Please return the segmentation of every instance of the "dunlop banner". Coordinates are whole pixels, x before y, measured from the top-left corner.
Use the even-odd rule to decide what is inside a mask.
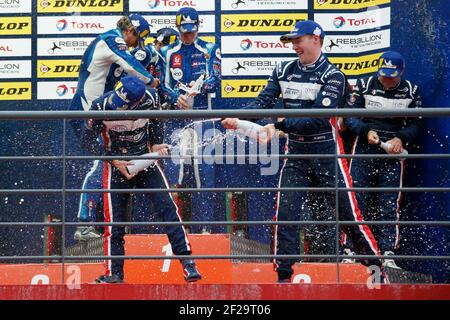
[[[38,78],[77,78],[79,72],[80,60],[38,60],[37,65],[37,72]]]
[[[308,16],[307,14],[289,13],[283,14],[227,14],[221,15],[221,32],[274,32],[278,31],[283,32],[288,32],[292,30],[297,21],[307,20]]]
[[[257,96],[263,89],[267,85],[267,80],[242,79],[244,80],[222,80],[222,98],[252,98]]]
[[[86,12],[122,12],[124,9],[123,0],[52,0],[38,0],[38,13],[63,13]]]

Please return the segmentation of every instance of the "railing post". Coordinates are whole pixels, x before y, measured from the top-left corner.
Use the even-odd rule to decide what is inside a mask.
[[[62,267],[62,286],[65,282],[65,219],[66,197],[66,119],[64,116],[63,121],[63,129],[62,152],[62,166],[63,164],[62,171],[62,217],[61,222],[62,220],[61,245]]]
[[[335,151],[334,155],[335,171],[335,204],[336,208],[335,212],[336,218],[335,216],[336,222],[336,230],[335,234],[336,238],[336,281],[339,285],[340,281],[339,256],[339,247],[340,234],[339,229],[340,231],[339,222],[339,172],[338,143],[337,138],[338,132],[338,117],[335,117],[336,128],[331,128],[335,130]]]

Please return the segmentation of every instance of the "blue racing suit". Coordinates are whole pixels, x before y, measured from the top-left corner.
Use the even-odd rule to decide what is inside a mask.
[[[421,120],[417,118],[348,118],[344,119],[345,126],[358,137],[353,150],[353,154],[386,154],[380,146],[369,144],[367,138],[368,133],[371,129],[377,133],[381,141],[385,142],[395,137],[402,140],[403,147],[417,139],[421,128]],[[392,90],[385,90],[375,75],[358,80],[355,87],[348,100],[348,108],[380,109],[397,109],[416,108],[421,106],[421,100],[417,86],[404,79]],[[403,187],[404,161],[400,159],[372,158],[354,158],[351,162],[350,169],[355,187]],[[399,221],[401,192],[356,192],[357,198],[365,217],[370,220]],[[398,225],[374,225],[372,228],[381,252],[392,251],[399,246],[400,235]]]
[[[148,68],[149,72],[156,78],[161,78],[164,65],[164,59],[161,53],[156,49],[154,45],[148,45],[144,48],[147,50],[151,53],[151,57],[147,68]]]
[[[220,86],[221,56],[219,46],[197,38],[193,44],[188,45],[178,41],[161,49],[161,53],[164,58],[164,62],[161,83],[164,97],[170,105],[176,106],[177,98],[185,93],[177,86],[179,82],[188,86],[192,81],[196,81],[200,76],[205,75],[205,79],[199,94],[195,96],[192,109],[211,109],[211,94],[216,92]],[[206,147],[201,144],[207,135],[215,135],[215,122],[207,121],[198,121],[194,122],[176,119],[166,121],[166,142],[178,146],[172,150],[172,154],[189,155],[203,155]],[[193,159],[193,164],[185,159],[167,162],[166,167],[171,184],[182,184],[190,187],[205,188],[211,188],[215,186],[215,167],[211,158],[206,159]],[[193,220],[204,221],[224,220],[225,214],[220,208],[219,199],[224,199],[223,195],[207,192],[193,193],[192,206]],[[195,233],[201,228],[210,231],[220,228],[206,227],[194,227]]]
[[[149,152],[149,147],[153,144],[162,143],[163,135],[156,120],[140,119],[133,120],[96,120],[91,127],[86,125],[83,134],[83,143],[89,143],[94,137],[102,135],[106,148],[101,144],[98,149],[100,154],[109,155],[130,155],[130,160],[138,156]],[[104,189],[147,188],[170,188],[158,163],[140,172],[130,180],[126,179],[115,166],[108,161],[102,161],[104,174],[102,181]],[[145,193],[146,208],[155,212],[163,221],[172,222],[181,222],[178,210],[169,193]],[[125,214],[129,192],[122,193],[107,193],[103,194],[105,222],[125,221]],[[105,255],[124,255],[124,238],[125,228],[121,226],[107,226],[105,230],[104,245]],[[165,229],[174,253],[178,255],[191,255],[191,248],[184,226],[167,226]],[[158,95],[154,89],[148,89],[144,99],[135,110],[145,110],[159,108],[159,102]],[[117,275],[122,279],[124,278],[123,259],[113,259],[106,262],[106,275]],[[93,101],[91,109],[97,111],[114,110],[113,106],[108,102],[108,98],[115,91],[112,91]]]
[[[77,218],[81,221],[86,222],[95,221],[98,215],[103,215],[103,206],[102,195],[98,193],[82,193],[80,196]],[[103,169],[102,161],[95,160],[91,168],[83,180],[82,189],[102,189]],[[115,86],[122,76],[124,74],[123,69],[119,64],[112,64],[106,80],[105,87],[106,92],[113,90]],[[90,151],[92,153],[97,146],[96,144],[84,144],[85,149]],[[101,143],[101,137],[97,137],[98,141]]]
[[[153,81],[153,77],[142,65],[128,50],[128,47],[119,29],[112,29],[98,36],[88,47],[84,53],[81,62],[78,83],[76,92],[71,102],[70,109],[75,111],[88,110],[93,101],[114,88],[116,83],[120,78],[124,72],[141,78],[145,83],[149,84]],[[96,211],[100,210],[102,202],[100,194],[96,193],[84,193],[80,195],[79,211],[77,216],[80,221],[94,221]],[[97,189],[101,188],[101,181],[103,173],[101,164],[96,160],[85,177],[82,186],[83,189]],[[74,131],[76,137],[80,138],[83,120],[72,120],[70,123]],[[95,145],[87,145],[86,148],[89,153]]]
[[[346,79],[343,73],[322,54],[314,64],[302,65],[298,59],[281,63],[274,70],[266,86],[259,95],[247,108],[273,108],[281,93],[284,109],[332,109],[340,107],[344,102],[346,90]],[[335,118],[287,118],[275,123],[275,128],[288,134],[288,146],[287,150],[289,154],[328,154],[343,153],[343,147]],[[348,171],[347,162],[339,158],[337,171],[335,159],[318,158],[316,159],[285,159],[280,176],[279,187],[335,187],[336,172],[338,172],[338,182],[340,187],[352,187],[352,181]],[[280,191],[277,196],[275,221],[320,220],[319,211],[322,215],[323,210],[311,206],[311,201],[306,192]],[[321,220],[336,221],[336,209],[341,220],[364,221],[353,192],[339,192],[339,205],[337,209],[335,201],[336,196],[334,192],[322,192],[328,215]],[[274,253],[280,255],[291,255],[300,253],[299,225],[279,225],[275,227]],[[364,225],[344,227],[355,244],[356,250],[361,254],[379,254],[377,244],[369,227]],[[286,259],[280,258],[274,260],[274,266],[280,279],[289,279],[293,272],[292,266],[296,259]],[[336,247],[336,238],[328,244],[328,254],[334,254]]]
[[[114,63],[120,65],[126,73],[137,76],[147,84],[151,84],[154,78],[130,53],[127,45],[119,29],[112,29],[98,36],[88,47],[82,57],[76,94],[71,104],[71,110],[88,110],[93,100],[101,96],[105,91],[105,84],[107,81],[107,77]]]
[[[162,72],[164,65],[164,58],[160,52],[156,48],[154,45],[148,45],[141,49],[133,49],[132,53],[138,61],[140,61],[143,66],[150,72],[153,77],[160,79],[162,76]],[[160,97],[161,104],[164,109],[167,104],[167,100],[164,95],[164,91],[162,86],[158,86],[158,93]]]

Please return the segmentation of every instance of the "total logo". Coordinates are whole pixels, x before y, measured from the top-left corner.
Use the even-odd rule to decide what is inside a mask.
[[[334,19],[333,23],[336,28],[340,28],[345,25],[345,21],[344,17],[340,16],[335,18]]]
[[[149,7],[149,8],[154,9],[158,7],[162,3],[163,6],[168,7],[196,7],[196,4],[191,0],[190,1],[184,0],[151,0],[147,2]]]
[[[246,51],[250,49],[253,45],[252,41],[249,39],[244,39],[243,41],[242,39],[240,46],[243,51]]]
[[[364,26],[377,23],[374,17],[365,18],[359,19],[349,18],[345,19],[344,17],[340,16],[335,18],[334,19],[333,23],[336,28],[340,28],[344,26],[347,22],[349,26],[354,27]]]
[[[66,20],[64,19],[60,19],[62,20],[58,20],[56,24],[56,28],[60,31],[62,31],[66,29],[68,24]]]
[[[270,49],[287,48],[291,48],[286,44],[284,44],[280,42],[271,42],[256,40],[252,42],[250,39],[244,39],[243,41],[242,39],[240,46],[243,51],[246,51],[253,47],[260,49]]]
[[[67,94],[68,90],[68,87],[66,85],[62,84],[62,85],[57,86],[56,91],[57,95],[61,97]]]
[[[10,46],[6,45],[0,45],[0,53],[4,53],[13,52],[12,48]]]
[[[160,0],[152,0],[148,1],[148,6],[152,9],[153,9],[159,6],[160,4]]]
[[[56,22],[56,27],[59,31],[63,31],[68,27],[70,27],[75,30],[97,29],[105,29],[105,27],[101,22],[95,23],[97,22],[87,22],[69,21],[69,22],[65,19],[61,19]]]

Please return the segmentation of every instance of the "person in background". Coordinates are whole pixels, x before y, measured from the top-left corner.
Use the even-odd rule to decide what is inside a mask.
[[[162,77],[163,67],[165,62],[164,58],[161,53],[161,49],[166,46],[170,45],[178,41],[179,37],[179,33],[175,29],[166,27],[160,29],[157,31],[154,39],[153,44],[146,45],[144,48],[136,48],[131,52],[134,57],[144,65],[149,72],[156,78],[160,79]],[[164,96],[163,91],[161,85],[158,90],[163,108],[164,109],[168,108],[168,104]]]
[[[180,34],[180,40],[161,49],[161,53],[164,58],[164,63],[161,81],[163,97],[173,108],[185,110],[208,110],[212,108],[211,101],[211,94],[215,93],[220,87],[221,58],[220,49],[217,45],[198,39],[199,21],[200,23],[198,12],[192,7],[183,7],[176,13],[176,26]],[[172,154],[200,156],[204,153],[205,147],[203,142],[207,133],[214,132],[215,128],[214,123],[210,121],[198,121],[194,123],[177,119],[166,121],[166,131],[167,143],[174,143],[178,145],[177,150],[172,150]],[[211,188],[215,186],[215,167],[212,159],[202,158],[195,158],[191,161],[182,158],[178,163],[169,160],[166,164],[166,171],[173,186],[181,187]],[[225,220],[225,213],[220,208],[220,202],[225,202],[224,195],[210,192],[193,192],[192,197],[192,219],[198,221],[204,221]],[[196,233],[212,233],[212,228],[208,225],[203,226],[195,226],[192,230]],[[199,91],[187,93],[182,88],[192,89],[195,85]],[[179,130],[186,126],[185,130]]]
[[[405,61],[400,53],[393,51],[387,51],[381,55],[379,68],[377,74],[358,79],[356,85],[348,98],[347,107],[362,109],[401,109],[422,107],[418,86],[402,78],[405,67]],[[407,145],[413,143],[419,136],[422,124],[420,118],[406,118],[402,117],[390,118],[380,118],[361,117],[357,118],[344,118],[343,123],[345,128],[357,136],[353,150],[353,154],[400,154]],[[405,167],[405,160],[400,158],[378,158],[355,158],[351,160],[350,171],[353,179],[354,187],[402,187]],[[356,197],[363,213],[366,218],[373,221],[399,221],[401,192],[357,192]],[[374,225],[372,228],[382,254],[386,256],[393,255],[399,244],[400,236],[399,225]],[[385,259],[383,265],[392,268],[400,269],[393,259]],[[389,148],[386,152],[379,146],[382,142],[388,144]]]

